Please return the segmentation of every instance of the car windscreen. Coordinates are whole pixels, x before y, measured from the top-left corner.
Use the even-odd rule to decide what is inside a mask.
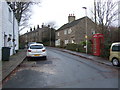
[[[115,45],[112,47],[112,51],[119,51],[120,53],[120,43],[119,45]]]
[[[44,47],[41,45],[32,45],[31,44],[30,49],[42,49]]]

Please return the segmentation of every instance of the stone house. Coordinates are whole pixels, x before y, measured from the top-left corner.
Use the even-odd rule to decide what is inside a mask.
[[[49,26],[42,25],[40,29],[39,24],[36,29],[35,26],[32,30],[32,28],[30,28],[30,32],[28,32],[20,36],[20,43],[23,45],[25,45],[29,43],[30,42],[36,42],[43,43],[45,45],[55,46],[55,29],[49,27],[51,26],[47,25]]]
[[[19,48],[19,36],[18,32],[19,28],[18,27],[18,23],[15,17],[14,18],[14,14],[12,10],[9,6],[5,0],[1,0],[3,1],[0,1],[0,60],[2,60],[2,47],[10,47],[10,55],[12,55],[16,53],[16,50],[20,49]]]
[[[86,32],[86,18],[87,20],[87,36],[88,40],[91,40],[92,36],[95,32],[95,24],[90,18],[86,17],[85,17],[75,20],[75,16],[73,15],[69,15],[68,18],[68,23],[63,25],[64,26],[62,26],[57,30],[56,31],[56,43],[55,41],[56,46],[64,46],[69,43],[79,44],[81,41],[85,41],[87,39],[85,38]]]

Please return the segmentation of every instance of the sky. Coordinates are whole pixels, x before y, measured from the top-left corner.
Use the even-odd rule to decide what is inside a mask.
[[[41,4],[40,2],[40,5],[36,5],[32,6],[32,15],[30,20],[29,21],[30,27],[34,28],[34,25],[36,28],[38,24],[39,25],[41,26],[43,23],[46,24],[50,22],[55,22],[56,28],[57,29],[61,27],[63,25],[67,23],[68,23],[68,18],[69,14],[74,14],[76,16],[76,20],[77,19],[81,18],[85,16],[85,9],[81,8],[83,7],[87,7],[87,16],[92,19],[92,17],[94,17],[92,13],[90,12],[94,10],[94,0],[40,0]],[[23,30],[19,33],[21,34],[25,33],[31,29],[27,28]]]
[[[63,25],[67,23],[68,23],[68,18],[69,14],[74,14],[76,16],[76,20],[77,19],[81,18],[85,16],[85,9],[81,8],[83,7],[87,7],[87,13],[89,17],[91,17],[94,15],[90,14],[93,9],[94,0],[40,0],[41,4],[40,2],[40,5],[36,5],[32,6],[32,15],[30,21],[29,19],[29,24],[31,24],[30,28],[31,26],[33,29],[34,25],[36,28],[38,24],[39,25],[41,26],[43,23],[46,24],[50,22],[55,22],[56,28],[57,29],[61,27]],[[20,33],[22,34],[27,32],[28,29],[29,32],[29,28],[26,28],[26,29],[21,31]]]

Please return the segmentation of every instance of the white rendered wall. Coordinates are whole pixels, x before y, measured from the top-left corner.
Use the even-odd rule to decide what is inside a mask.
[[[13,55],[13,13],[11,9],[6,2],[6,1],[1,0],[3,1],[2,2],[0,1],[2,8],[1,9],[3,10],[0,10],[1,17],[0,18],[1,23],[0,24],[1,29],[0,32],[0,50],[1,50],[1,48],[6,46],[11,48],[10,51],[10,55]],[[18,50],[19,45],[17,44],[19,44],[18,41],[19,40],[18,35],[18,23],[16,19],[14,21],[14,29],[15,39],[15,43],[16,45],[15,50]],[[6,35],[6,39],[7,37],[6,42],[5,44],[5,41],[4,36]],[[7,41],[10,36],[11,40],[9,42]],[[0,52],[0,61],[1,59],[1,55],[2,57],[1,51]]]
[[[2,13],[1,15],[2,11],[1,13],[2,9],[2,2],[0,0],[0,60],[1,62],[2,54],[2,50],[1,52],[2,48],[1,50],[2,46]]]

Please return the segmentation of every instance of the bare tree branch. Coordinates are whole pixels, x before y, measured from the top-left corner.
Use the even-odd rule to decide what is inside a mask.
[[[118,11],[117,4],[119,3],[115,2],[110,1],[112,0],[108,0],[104,2],[103,2],[100,0],[97,1],[99,2],[95,2],[96,6],[95,4],[96,8],[96,18],[97,22],[101,27],[101,32],[102,30],[104,33],[104,29],[107,29],[114,21],[118,20],[117,16],[119,12]],[[95,14],[95,11],[94,12]],[[107,28],[104,28],[105,27]]]
[[[9,2],[9,0],[6,0],[8,4],[12,9],[18,22],[19,27],[20,26],[24,26],[25,27],[29,25],[27,25],[28,23],[29,18],[30,19],[32,12],[31,14],[32,10],[31,12],[31,6],[37,4],[41,3],[39,2],[33,2],[33,0],[26,0],[28,1],[24,0],[14,0],[14,2]]]

